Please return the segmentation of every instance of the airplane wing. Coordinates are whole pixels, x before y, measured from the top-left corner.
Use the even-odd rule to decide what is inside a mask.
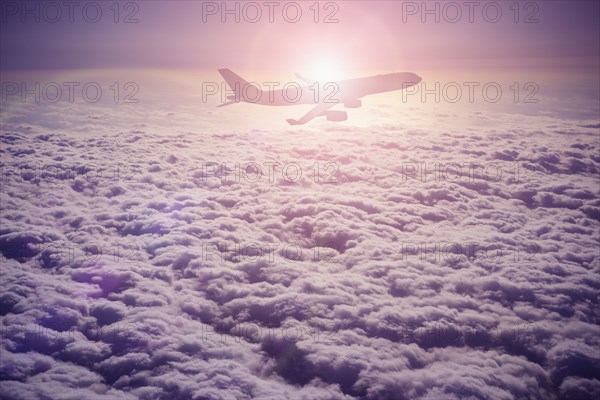
[[[307,113],[298,120],[291,119],[287,119],[287,122],[291,125],[299,125],[304,124],[308,122],[314,118],[324,114],[328,110],[332,107],[338,103],[319,103],[314,107]]]

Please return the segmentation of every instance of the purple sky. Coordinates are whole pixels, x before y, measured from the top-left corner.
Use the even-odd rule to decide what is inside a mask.
[[[499,67],[504,68],[545,67],[597,68],[599,53],[599,3],[594,1],[552,1],[521,4],[517,24],[511,2],[496,2],[503,14],[496,24],[485,20],[494,18],[495,9],[484,2],[473,10],[473,23],[469,23],[469,9],[462,5],[460,19],[455,23],[448,22],[457,14],[455,10],[444,2],[440,3],[440,24],[434,21],[435,15],[423,15],[420,2],[372,1],[337,1],[336,23],[315,23],[311,2],[298,2],[303,12],[298,24],[286,22],[283,17],[283,3],[274,10],[274,23],[268,23],[268,8],[263,6],[261,19],[255,23],[245,22],[235,23],[232,15],[222,24],[219,13],[207,16],[207,22],[203,23],[203,7],[211,7],[201,2],[167,2],[153,1],[135,3],[139,9],[125,8],[125,2],[120,3],[119,24],[113,21],[115,15],[108,2],[98,2],[103,14],[97,23],[85,22],[82,9],[85,1],[73,13],[73,23],[69,22],[68,10],[64,5],[57,23],[49,23],[57,11],[43,2],[27,2],[27,7],[33,10],[38,6],[40,22],[35,22],[35,14],[26,15],[23,23],[14,2],[3,2],[1,35],[2,69],[52,69],[130,67],[218,68],[224,66],[262,70],[267,69],[291,69],[324,57],[335,60],[353,69],[417,67],[423,68],[454,67]],[[336,10],[321,3],[320,20]],[[138,23],[122,23],[131,12]],[[530,14],[538,23],[522,23]],[[87,15],[93,19],[96,10],[87,8]],[[255,10],[247,9],[247,15],[252,18]],[[288,15],[294,17],[294,8],[288,10]],[[419,8],[413,16],[413,4]]]

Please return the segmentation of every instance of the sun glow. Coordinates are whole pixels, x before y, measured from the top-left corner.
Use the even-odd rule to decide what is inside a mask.
[[[336,80],[340,79],[342,71],[341,67],[333,60],[321,60],[313,66],[308,72],[311,78],[317,80],[323,80],[327,79]]]

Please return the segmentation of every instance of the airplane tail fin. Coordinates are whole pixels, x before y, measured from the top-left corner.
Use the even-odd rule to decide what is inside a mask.
[[[229,69],[218,69],[219,72],[227,83],[228,85],[235,94],[235,96],[228,96],[228,100],[234,100],[233,103],[246,100],[243,94],[253,93],[251,94],[257,93],[256,91],[260,92],[260,90],[253,85],[249,83],[241,77],[236,74]],[[232,104],[231,102],[226,104]]]

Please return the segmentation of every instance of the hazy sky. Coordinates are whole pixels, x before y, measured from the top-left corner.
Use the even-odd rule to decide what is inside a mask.
[[[169,2],[157,1],[119,2],[120,10],[117,16],[111,2],[81,3],[71,11],[61,2],[25,2],[29,13],[23,14],[23,3],[3,1],[1,22],[2,69],[100,68],[109,67],[141,67],[214,68],[285,69],[298,68],[322,60],[332,60],[351,69],[420,67],[425,68],[450,67],[496,67],[509,68],[566,66],[587,68],[597,66],[599,55],[599,3],[594,1],[578,1],[521,2],[517,15],[512,2],[479,2],[471,9],[462,2],[439,2],[439,23],[435,14],[425,14],[421,2],[371,1],[341,1],[333,3],[321,2],[317,24],[312,1],[298,2],[291,5],[281,2],[272,8],[274,23],[269,23],[269,8],[263,1],[239,3],[240,23],[235,23],[235,14],[225,15],[227,19],[223,24],[221,2]],[[295,19],[297,7],[303,12],[297,23],[288,22]],[[254,23],[248,21],[257,17],[257,3],[263,15]],[[338,23],[322,23],[329,14]],[[226,6],[233,10],[236,2],[228,2]],[[436,2],[427,2],[427,7],[434,9]],[[137,23],[123,23],[128,16]],[[103,15],[96,17],[98,8]]]

